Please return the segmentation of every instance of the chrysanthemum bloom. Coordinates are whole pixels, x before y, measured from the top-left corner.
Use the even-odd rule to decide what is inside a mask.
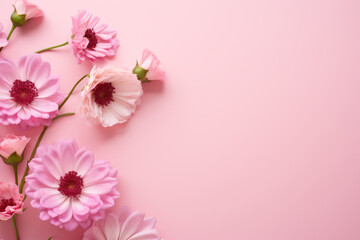
[[[5,221],[5,220],[9,220],[14,214],[21,214],[22,212],[24,195],[23,194],[19,194],[19,190],[17,186],[15,184],[11,183],[5,183],[1,181],[0,182],[0,220]]]
[[[105,220],[101,220],[93,224],[84,234],[83,240],[160,240],[161,238],[155,228],[156,220],[152,217],[147,217],[146,219],[144,214],[136,211],[132,213],[128,207],[122,207],[117,214],[108,214]]]
[[[0,47],[5,47],[8,43],[7,38],[7,34],[3,32],[3,26],[0,22]]]
[[[89,80],[81,94],[80,114],[91,123],[101,123],[104,127],[108,127],[118,123],[122,123],[128,120],[140,102],[140,98],[143,92],[142,89],[141,82],[137,80],[136,75],[132,74],[128,71],[111,66],[107,66],[102,68],[94,67],[91,72]]]
[[[51,121],[58,113],[58,106],[63,99],[63,95],[59,91],[59,77],[50,75],[51,68],[49,62],[43,62],[39,54],[31,54],[22,57],[17,66],[12,60],[5,58],[0,58],[0,123],[6,125],[20,125],[21,127],[45,125],[49,125]]]
[[[100,21],[99,17],[93,17],[89,12],[85,11],[81,11],[74,17],[72,17],[73,28],[72,29],[72,37],[70,43],[73,53],[80,63],[86,60],[92,62],[103,59],[106,57],[114,56],[119,46],[119,41],[116,37],[117,33],[115,32],[117,31],[109,30],[107,25],[98,23]]]
[[[11,14],[11,19],[13,23],[16,27],[20,27],[24,26],[26,22],[33,18],[39,17],[43,16],[43,13],[41,9],[40,9],[34,4],[27,0],[16,0],[14,4],[13,3],[14,9],[14,11],[12,15]]]
[[[165,71],[163,66],[156,56],[150,50],[146,49],[143,52],[142,58],[140,62],[136,64],[136,65],[133,70],[133,73],[137,75],[138,79],[142,81],[148,81],[157,80],[164,81],[166,77]]]
[[[117,180],[117,170],[111,167],[109,163],[105,161],[94,161],[94,157],[92,153],[85,148],[80,149],[74,140],[60,142],[56,145],[40,146],[37,151],[37,156],[30,162],[30,173],[26,178],[27,187],[26,192],[31,199],[31,206],[41,210],[40,215],[40,220],[50,220],[51,223],[59,227],[63,227],[69,231],[73,230],[79,226],[86,228],[90,226],[93,221],[96,221],[105,217],[105,210],[114,205],[114,199],[118,198],[120,193],[116,190]]]

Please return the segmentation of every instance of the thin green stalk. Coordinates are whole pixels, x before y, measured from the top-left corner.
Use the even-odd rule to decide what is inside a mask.
[[[25,179],[28,174],[29,170],[29,164],[34,157],[39,146],[49,126],[44,126],[44,127],[38,138],[36,143],[34,147],[30,157],[27,163],[25,171],[20,183],[19,192],[22,193],[25,183]],[[86,74],[76,82],[76,83],[67,96],[59,106],[58,110],[59,109],[60,110],[68,100],[71,95],[81,81],[90,75]],[[54,118],[53,117],[53,121],[60,118],[60,117],[74,115],[74,113],[65,113],[60,115],[59,115]]]
[[[18,170],[17,165],[13,165],[14,174],[15,178],[15,182],[17,186],[18,184]]]
[[[89,77],[89,74],[84,75],[82,78],[81,78],[78,80],[69,93],[62,103],[59,106],[59,111],[67,101],[72,94],[74,90],[75,90],[78,85],[84,78]]]
[[[9,40],[13,33],[16,28],[15,24],[14,26],[13,24],[12,27],[7,37],[7,40]]]
[[[17,240],[21,240],[20,239],[17,226],[15,215],[14,214],[12,218],[13,226],[15,231],[16,237]]]
[[[64,46],[68,44],[68,40],[67,42],[61,44],[46,48],[36,51],[35,53],[40,53],[51,50],[57,48]]]

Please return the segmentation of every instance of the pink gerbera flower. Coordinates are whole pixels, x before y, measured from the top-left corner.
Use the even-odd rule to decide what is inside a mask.
[[[87,121],[91,123],[99,123],[106,127],[112,126],[118,123],[122,123],[128,120],[140,102],[140,98],[143,92],[142,89],[141,82],[137,80],[136,75],[132,74],[128,71],[112,66],[107,66],[102,68],[94,67],[91,72],[89,81],[86,85],[81,93],[81,97],[80,112],[82,117],[86,118]]]
[[[19,190],[17,186],[15,184],[11,183],[4,183],[0,180],[0,220],[3,221],[8,220],[15,214],[21,214],[22,212],[24,195],[23,194],[19,194]]]
[[[5,47],[8,43],[7,38],[7,34],[2,31],[3,30],[3,26],[0,22],[0,47]]]
[[[56,145],[48,146],[40,146],[37,152],[37,155],[30,164],[30,173],[26,178],[27,187],[26,192],[32,200],[31,203],[32,207],[40,209],[40,219],[45,220],[50,220],[51,223],[62,228],[63,227],[70,231],[80,226],[86,228],[90,226],[93,221],[96,221],[105,217],[105,210],[114,205],[114,199],[118,198],[120,193],[116,190],[117,180],[117,170],[111,167],[109,163],[105,161],[94,161],[94,157],[92,153],[85,148],[80,149],[74,140],[60,142]]]
[[[86,60],[93,62],[96,60],[100,60],[106,57],[114,56],[119,46],[119,41],[120,40],[116,39],[117,31],[109,30],[107,25],[103,24],[99,24],[100,18],[98,17],[93,17],[89,12],[85,11],[81,11],[74,17],[72,17],[73,26],[72,31],[72,38],[70,42],[72,49],[73,54],[75,55],[80,63]]]
[[[160,240],[161,238],[155,228],[156,220],[152,217],[147,217],[146,219],[144,214],[136,211],[132,213],[128,207],[122,207],[116,215],[112,213],[107,215],[106,219],[94,223],[92,227],[87,230],[84,234],[83,240]]]
[[[49,62],[43,62],[39,54],[31,54],[21,58],[17,66],[11,59],[4,58],[0,58],[0,123],[6,125],[12,124],[24,127],[29,126],[39,126],[40,124],[49,125],[51,121],[58,113],[58,107],[64,96],[59,91],[59,77],[50,75],[51,68]]]

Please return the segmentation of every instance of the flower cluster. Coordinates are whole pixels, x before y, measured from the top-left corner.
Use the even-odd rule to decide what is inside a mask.
[[[29,198],[31,207],[38,209],[40,219],[70,231],[80,227],[84,229],[83,240],[133,240],[137,239],[158,240],[162,239],[155,228],[155,219],[137,211],[133,212],[127,207],[121,207],[118,212],[113,212],[112,208],[119,197],[117,171],[110,163],[104,160],[95,160],[94,154],[85,147],[80,148],[74,140],[64,140],[51,144],[42,144],[42,139],[54,120],[76,113],[61,113],[62,108],[82,81],[87,79],[80,92],[79,114],[88,125],[97,124],[107,128],[128,121],[140,103],[143,92],[142,84],[153,81],[164,81],[166,77],[164,68],[158,58],[150,50],[145,49],[141,58],[132,70],[105,63],[115,56],[120,45],[116,31],[112,30],[97,17],[82,9],[72,19],[72,28],[65,43],[42,49],[30,54],[25,55],[16,61],[4,56],[0,56],[0,124],[15,127],[26,131],[28,128],[42,126],[42,131],[34,144],[31,154],[27,154],[27,147],[31,139],[25,136],[7,135],[0,138],[0,156],[4,163],[12,166],[16,184],[0,180],[0,222],[12,219],[17,239],[20,239],[15,216],[22,213],[26,204],[24,192]],[[78,80],[67,96],[60,91],[60,77],[51,73],[51,63],[42,60],[40,54],[69,44],[71,51],[79,64],[86,61],[94,65],[92,70]],[[17,27],[25,27],[31,19],[45,16],[39,7],[27,0],[14,0],[13,5],[14,9],[10,17],[13,26],[6,35],[0,22],[0,53],[11,43],[10,38]],[[18,173],[18,166],[25,159],[26,165],[24,173],[19,182]],[[101,68],[96,64],[102,61]]]

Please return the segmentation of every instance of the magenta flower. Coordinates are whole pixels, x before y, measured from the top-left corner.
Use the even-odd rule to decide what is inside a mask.
[[[93,222],[105,217],[105,210],[114,205],[114,199],[118,198],[120,193],[116,190],[117,180],[117,170],[111,167],[109,163],[105,161],[94,161],[94,157],[92,153],[85,148],[79,148],[75,140],[61,142],[56,145],[48,146],[40,146],[37,151],[37,156],[30,162],[30,173],[26,178],[27,187],[26,193],[32,199],[31,204],[34,208],[40,209],[40,219],[45,220],[50,220],[51,223],[59,227],[63,227],[70,231],[80,226],[87,229]]]
[[[84,234],[83,240],[160,240],[161,238],[157,231],[155,230],[155,226],[156,220],[152,217],[147,217],[146,219],[144,214],[139,212],[131,212],[128,207],[122,207],[117,214],[108,214],[105,220],[101,220],[93,224]]]
[[[22,212],[24,195],[23,194],[19,194],[19,190],[17,186],[15,184],[11,183],[4,183],[0,180],[0,220],[3,221],[9,220],[14,214],[21,214]]]
[[[125,70],[111,66],[107,66],[102,68],[94,67],[91,72],[89,81],[84,88],[81,94],[80,114],[90,123],[99,123],[106,127],[112,126],[118,123],[122,123],[128,120],[140,102],[140,98],[143,92],[142,89],[141,82],[137,80],[136,76]]]
[[[72,17],[73,28],[72,29],[72,39],[70,40],[70,44],[72,48],[73,53],[80,63],[86,60],[92,62],[103,59],[106,57],[114,56],[119,46],[119,41],[120,40],[116,39],[117,31],[109,30],[107,25],[103,24],[99,24],[100,18],[98,17],[93,17],[89,12],[85,11],[81,11],[74,17]]]
[[[5,47],[8,43],[7,38],[7,34],[3,32],[3,26],[0,22],[0,47]]]
[[[17,65],[9,59],[5,58],[0,58],[0,123],[6,125],[19,125],[23,127],[32,126],[38,126],[42,124],[49,125],[51,121],[58,113],[58,106],[63,99],[63,95],[59,91],[59,77],[50,75],[51,68],[49,62],[43,62],[39,54],[31,54],[22,57]]]

